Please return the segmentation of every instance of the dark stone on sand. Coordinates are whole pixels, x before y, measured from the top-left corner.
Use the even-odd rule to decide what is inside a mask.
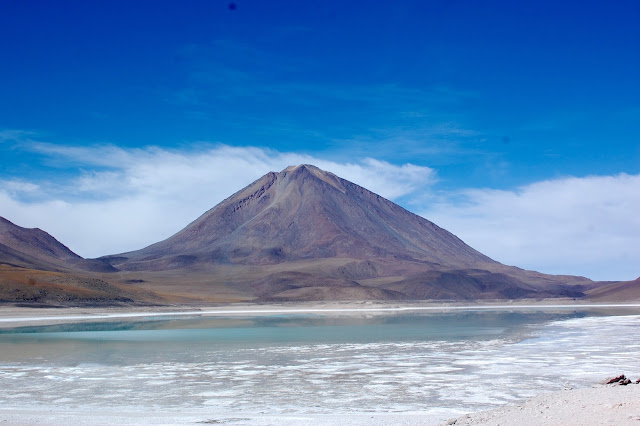
[[[605,379],[604,384],[610,384],[619,383],[623,381],[627,380],[626,376],[624,374],[611,378],[609,378]]]

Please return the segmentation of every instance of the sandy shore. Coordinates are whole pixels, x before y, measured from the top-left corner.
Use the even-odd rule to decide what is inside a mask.
[[[538,395],[523,404],[502,407],[498,409],[471,414],[452,420],[443,424],[452,425],[516,425],[525,426],[568,425],[640,425],[640,385],[633,384],[628,386],[612,385],[601,385],[593,388],[562,391]]]

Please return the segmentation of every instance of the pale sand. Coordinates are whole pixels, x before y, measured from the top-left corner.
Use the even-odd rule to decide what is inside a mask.
[[[560,425],[640,425],[640,385],[631,384],[626,386],[616,385],[600,386],[592,388],[562,391],[542,394],[535,397],[520,405],[502,407],[498,409],[470,414],[443,424],[468,425],[504,425],[535,426]]]

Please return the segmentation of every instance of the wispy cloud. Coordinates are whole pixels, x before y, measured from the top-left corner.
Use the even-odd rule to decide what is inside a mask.
[[[0,180],[0,187],[4,189],[4,191],[10,194],[32,194],[39,191],[41,189],[40,185],[35,184],[31,182],[26,181],[22,179],[15,178],[15,179],[4,180]]]
[[[202,143],[178,150],[153,147],[127,149],[111,145],[79,146],[59,145],[33,141],[22,146],[45,157],[45,164],[66,168],[64,174],[53,168],[39,180],[22,177],[5,177],[0,184],[0,214],[20,225],[45,229],[80,254],[89,257],[138,249],[171,235],[223,199],[269,171],[279,171],[292,164],[311,163],[403,204],[459,236],[472,246],[501,262],[544,272],[584,275],[596,279],[632,279],[640,275],[637,247],[640,236],[640,175],[570,177],[533,183],[513,190],[468,189],[444,194],[438,190],[438,177],[434,169],[409,163],[395,164],[366,156],[350,161],[331,160],[317,156],[252,147],[237,147]]]
[[[582,274],[594,279],[610,280],[621,279],[634,279],[640,275],[640,256],[637,251],[640,233],[640,175],[619,174],[614,176],[571,177],[534,183],[511,191],[488,189],[461,190],[455,197],[448,195],[444,200],[421,211],[424,216],[460,236],[470,245],[499,261],[549,273]]]
[[[37,134],[32,131],[16,129],[0,129],[0,142],[8,142],[27,141]]]

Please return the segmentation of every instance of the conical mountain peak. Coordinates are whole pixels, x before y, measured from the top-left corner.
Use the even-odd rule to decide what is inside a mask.
[[[323,171],[315,166],[308,164],[301,164],[299,165],[293,165],[289,166],[283,170],[282,171],[281,173],[290,173],[295,171],[299,169],[304,170],[311,170],[320,171],[326,173],[328,173]]]
[[[343,182],[349,182],[340,178],[331,172],[325,171],[315,166],[307,164],[301,164],[303,165],[289,166],[275,176],[281,179],[292,179],[298,181],[302,181],[305,177],[312,178],[316,178],[330,185],[344,193],[345,190]]]
[[[139,283],[144,283],[144,289],[156,291],[168,300],[215,301],[267,300],[271,301],[441,299],[454,300],[535,298],[553,296],[580,297],[594,285],[589,280],[578,277],[555,277],[500,264],[471,248],[454,235],[431,222],[360,186],[314,166],[303,164],[268,173],[218,204],[170,238],[137,251],[95,259],[82,259],[42,230],[21,228],[0,217],[0,261],[11,268],[28,282],[29,268],[63,271],[120,272],[103,275],[127,288],[136,287],[132,294],[140,294]],[[105,282],[68,276],[82,288],[73,295],[85,297],[87,288],[102,292],[102,296],[91,293],[93,297],[112,298],[121,291]],[[611,293],[627,292],[632,283],[618,283]]]
[[[468,266],[491,260],[469,247],[456,237],[423,218],[417,216],[388,200],[351,182],[311,165],[305,164],[286,168],[278,173],[270,172],[214,207],[181,231],[168,239],[139,251],[124,254],[118,257],[127,260],[116,266],[126,269],[173,269],[195,264],[274,264],[305,259],[336,258],[364,259],[377,258],[399,258],[452,266]]]

